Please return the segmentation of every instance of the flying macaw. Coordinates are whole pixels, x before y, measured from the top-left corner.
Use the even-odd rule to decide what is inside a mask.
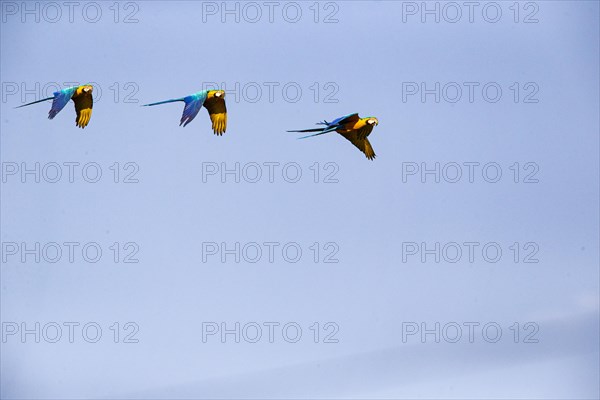
[[[88,84],[66,88],[54,93],[53,96],[16,107],[19,108],[27,106],[49,100],[53,100],[52,106],[48,116],[49,119],[53,119],[65,106],[71,99],[74,101],[76,113],[77,113],[76,122],[76,126],[83,128],[88,125],[91,117],[93,104],[93,98],[92,96],[93,86]]]
[[[369,160],[373,160],[376,156],[372,147],[367,138],[372,131],[374,126],[378,125],[378,119],[374,117],[360,118],[357,113],[338,118],[331,122],[323,121],[316,124],[326,126],[322,128],[299,130],[292,130],[287,132],[319,132],[314,134],[297,138],[302,139],[335,131],[343,136],[356,146],[360,151],[364,153]]]
[[[183,112],[180,122],[180,127],[183,123],[184,127],[194,119],[203,105],[208,111],[212,124],[212,128],[215,135],[221,135],[226,132],[227,118],[227,113],[225,101],[225,92],[222,90],[204,90],[185,97],[158,102],[144,105],[145,106],[151,106],[168,103],[181,101],[185,102],[185,106]]]

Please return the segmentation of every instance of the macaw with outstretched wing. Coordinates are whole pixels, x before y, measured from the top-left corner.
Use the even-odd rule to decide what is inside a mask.
[[[304,136],[297,139],[303,139],[335,131],[343,136],[359,149],[369,160],[373,160],[376,156],[371,144],[367,138],[373,130],[374,126],[378,125],[378,119],[374,117],[360,118],[357,113],[338,118],[331,122],[323,121],[316,124],[325,126],[322,128],[299,130],[291,130],[287,132],[318,132],[311,135]]]
[[[89,85],[81,85],[63,89],[57,92],[54,92],[53,96],[16,107],[19,108],[46,101],[53,100],[51,109],[48,116],[49,119],[53,119],[66,105],[70,99],[74,101],[77,116],[75,121],[77,126],[84,129],[88,124],[91,118],[93,105],[93,98],[92,96],[93,86]]]
[[[180,127],[183,123],[184,127],[194,119],[203,106],[207,109],[212,123],[212,128],[215,135],[221,135],[226,132],[227,118],[227,113],[225,101],[225,92],[222,90],[204,90],[185,97],[152,103],[143,106],[151,106],[174,102],[183,101],[185,105],[180,122]]]

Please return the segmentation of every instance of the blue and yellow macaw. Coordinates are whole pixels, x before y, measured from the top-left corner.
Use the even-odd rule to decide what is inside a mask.
[[[374,126],[378,125],[378,119],[374,117],[361,118],[356,113],[337,118],[331,122],[323,121],[316,124],[325,126],[322,128],[299,130],[292,130],[287,132],[319,132],[314,134],[297,138],[302,139],[335,131],[343,136],[356,146],[360,151],[364,153],[369,160],[373,160],[376,156],[372,147],[367,138],[372,131]]]
[[[74,101],[76,113],[77,113],[76,122],[76,126],[83,128],[88,125],[92,114],[93,101],[92,92],[94,87],[88,84],[66,88],[54,93],[53,96],[16,107],[19,108],[42,102],[49,100],[53,100],[52,106],[48,118],[53,119],[65,106],[70,100]]]
[[[168,103],[181,101],[185,102],[185,106],[183,112],[180,122],[180,127],[183,123],[184,127],[194,119],[203,105],[208,111],[212,124],[212,128],[215,135],[221,135],[226,132],[227,118],[227,113],[225,101],[225,92],[222,90],[204,90],[185,97],[158,102],[144,105],[145,106],[151,106]]]

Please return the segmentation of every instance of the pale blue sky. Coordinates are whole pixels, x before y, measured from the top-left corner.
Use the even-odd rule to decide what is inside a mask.
[[[402,22],[402,10],[412,2],[320,2],[319,24],[314,22],[314,2],[298,3],[303,15],[297,23],[287,23],[280,11],[291,3],[280,2],[273,19],[250,23],[201,13],[217,3],[144,1],[121,5],[119,20],[135,9],[138,23],[114,23],[111,3],[101,3],[102,16],[96,24],[85,21],[78,7],[70,24],[66,7],[57,23],[25,17],[2,1],[1,48],[1,158],[3,163],[97,162],[103,170],[101,182],[22,183],[13,175],[2,186],[2,242],[98,242],[104,250],[101,262],[22,263],[16,255],[2,263],[2,322],[98,322],[104,338],[94,345],[81,340],[37,343],[11,335],[2,346],[2,398],[245,397],[427,397],[538,397],[593,398],[598,396],[598,267],[599,31],[597,2],[536,1],[538,23],[522,23],[524,16],[536,10],[520,3],[519,23],[513,22],[512,2],[500,3],[503,18],[495,24],[484,21],[478,8],[472,21],[420,23],[419,13]],[[37,83],[96,82],[96,102],[89,127],[76,129],[71,103],[52,121],[46,119],[49,103],[14,110],[22,102],[21,84],[33,89]],[[202,89],[205,82],[226,82],[229,123],[224,137],[213,136],[205,110],[185,129],[178,127],[183,103],[143,109],[140,104],[183,96]],[[505,332],[500,342],[402,342],[402,322],[498,322]],[[304,332],[301,342],[222,343],[217,339],[202,343],[202,321],[236,323],[297,322]],[[304,254],[300,262],[221,263],[217,255],[202,263],[202,242],[270,242],[299,242]],[[355,112],[380,119],[370,138],[378,158],[372,162],[336,133],[301,141],[285,130],[311,128],[315,122]],[[487,263],[479,255],[474,263],[421,262],[417,255],[402,263],[402,243],[498,242],[504,253],[499,263]],[[273,183],[223,182],[217,176],[202,180],[203,163],[224,163],[231,168],[235,163],[298,162],[304,175],[298,183],[288,183],[278,174]],[[498,163],[504,172],[498,183],[488,183],[478,174],[473,183],[422,183],[417,176],[402,181],[403,164]],[[423,104],[416,95],[403,102],[403,82],[480,83],[496,82],[504,91],[498,103],[486,102],[477,88],[474,102],[434,102],[431,94]],[[111,324],[137,322],[139,344],[112,343]],[[113,263],[109,245],[136,241],[138,264]],[[337,242],[339,264],[313,263],[310,245]],[[513,263],[512,243],[537,243],[539,264]],[[538,183],[514,183],[509,167],[515,163],[536,162]],[[511,324],[536,322],[538,344],[513,343]],[[111,164],[137,163],[139,183],[113,183]],[[338,343],[313,343],[310,325],[336,322]],[[338,165],[337,183],[313,183],[313,163]],[[250,87],[254,81],[264,90],[257,102],[231,92],[236,83]],[[280,88],[291,83],[302,88],[302,97],[295,103],[285,100]],[[538,86],[537,103],[523,103],[528,81]],[[329,81],[338,89],[334,103],[323,102]],[[277,83],[272,103],[268,100],[267,82]],[[520,83],[519,102],[513,102],[513,83]],[[138,104],[123,101],[133,87]],[[336,23],[322,23],[324,16],[335,11]],[[313,98],[315,81],[321,87],[317,103]]]

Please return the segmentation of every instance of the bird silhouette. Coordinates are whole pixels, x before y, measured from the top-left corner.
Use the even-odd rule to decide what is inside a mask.
[[[88,125],[92,114],[93,100],[92,94],[93,86],[89,85],[81,85],[63,89],[54,93],[53,96],[16,107],[19,108],[46,101],[53,100],[52,106],[48,116],[49,119],[53,119],[65,106],[70,100],[74,101],[77,116],[75,121],[77,127],[84,128]]]
[[[347,139],[362,152],[369,160],[373,160],[376,156],[371,144],[367,138],[373,130],[374,126],[378,125],[378,119],[374,117],[360,118],[356,112],[336,119],[331,122],[324,121],[316,124],[325,126],[321,128],[298,130],[291,130],[287,132],[299,132],[303,133],[310,132],[318,132],[311,135],[304,136],[297,139],[303,139],[335,131]]]
[[[204,90],[181,98],[162,101],[154,103],[146,104],[143,106],[153,106],[167,103],[183,101],[185,105],[180,122],[180,127],[183,123],[184,127],[194,119],[204,104],[208,112],[212,123],[212,128],[215,135],[221,135],[226,132],[227,118],[227,113],[225,101],[225,92],[222,90]]]

